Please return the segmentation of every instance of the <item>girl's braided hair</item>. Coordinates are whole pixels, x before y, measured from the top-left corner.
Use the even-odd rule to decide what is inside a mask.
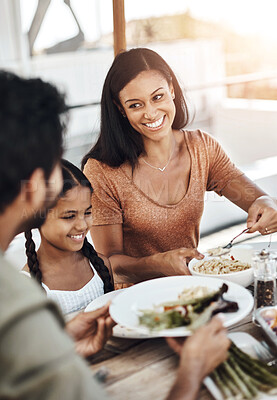
[[[104,285],[104,293],[110,292],[114,290],[114,287],[112,283],[111,276],[108,269],[105,265],[103,261],[97,254],[93,246],[88,242],[87,238],[85,238],[83,246],[81,250],[84,256],[89,259],[89,260],[92,264],[97,272],[100,276],[103,281]]]
[[[92,194],[93,190],[89,181],[80,169],[68,161],[63,159],[61,162],[62,166],[63,182],[63,186],[62,191],[59,196],[61,198],[70,190],[79,185],[89,188]],[[104,285],[104,293],[110,292],[114,289],[111,276],[108,269],[101,258],[97,254],[93,246],[88,241],[86,237],[83,246],[81,250],[83,255],[88,258],[103,281]],[[25,232],[25,236],[26,240],[25,244],[28,268],[29,267],[31,276],[41,284],[42,280],[42,274],[39,267],[39,260],[38,260],[34,242],[32,238],[32,232],[30,230]]]
[[[31,277],[38,281],[40,285],[41,284],[42,278],[42,274],[39,267],[39,262],[38,260],[34,242],[32,238],[32,231],[30,230],[25,232],[25,239],[26,237],[25,246],[27,259],[27,263],[30,270]]]

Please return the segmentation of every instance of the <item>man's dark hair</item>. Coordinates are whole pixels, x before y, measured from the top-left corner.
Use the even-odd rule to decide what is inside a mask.
[[[25,79],[7,71],[0,71],[0,189],[0,213],[15,199],[20,192],[22,182],[29,179],[35,169],[42,168],[47,180],[62,154],[63,133],[65,124],[62,115],[66,110],[64,97],[54,86],[39,79]]]

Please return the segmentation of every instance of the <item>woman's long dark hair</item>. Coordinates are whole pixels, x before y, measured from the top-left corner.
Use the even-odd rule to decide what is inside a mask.
[[[62,160],[63,187],[59,197],[62,198],[70,190],[79,185],[89,188],[92,193],[93,191],[90,183],[81,170],[67,160]],[[81,250],[84,256],[88,258],[103,281],[104,285],[104,293],[110,292],[114,289],[111,276],[108,269],[101,258],[97,254],[92,245],[88,241],[86,237],[83,246]],[[25,234],[26,241],[25,244],[28,268],[29,267],[31,276],[41,284],[42,280],[42,274],[39,267],[39,262],[36,251],[34,242],[32,238],[32,233],[29,229]]]
[[[105,80],[102,92],[101,103],[101,112],[100,135],[96,143],[88,153],[84,157],[82,161],[82,170],[89,158],[93,158],[106,164],[113,167],[117,167],[128,161],[134,169],[137,164],[139,155],[144,152],[144,146],[141,135],[131,126],[127,118],[124,118],[118,108],[120,105],[119,93],[127,84],[143,71],[155,70],[162,74],[169,84],[173,85],[175,96],[174,102],[176,109],[176,114],[172,125],[173,129],[180,129],[186,126],[189,121],[189,117],[188,108],[183,94],[174,72],[172,70],[162,57],[152,50],[145,48],[136,48],[118,54],[115,58]]]

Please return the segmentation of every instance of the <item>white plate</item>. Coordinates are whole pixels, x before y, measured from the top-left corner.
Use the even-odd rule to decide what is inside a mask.
[[[139,314],[141,310],[150,309],[155,305],[158,305],[166,301],[176,300],[178,296],[186,287],[201,286],[205,286],[217,290],[225,281],[217,278],[206,278],[191,276],[170,276],[151,280],[140,283],[126,289],[112,300],[110,311],[111,317],[119,324],[125,327],[144,334],[150,337],[154,334],[160,337],[175,336],[187,336],[192,333],[185,327],[180,327],[172,329],[165,329],[158,331],[151,331],[146,327],[139,325]],[[249,291],[239,285],[232,282],[226,282],[229,288],[228,291],[224,296],[227,300],[236,301],[239,307],[239,311],[225,314],[224,326],[228,327],[238,322],[250,313],[253,307],[253,298]]]
[[[228,335],[231,340],[243,351],[252,357],[257,358],[254,348],[255,345],[260,344],[257,340],[249,334],[244,332],[235,332]],[[215,400],[224,400],[223,396],[218,388],[211,378],[206,377],[203,382]],[[271,396],[261,392],[259,400],[271,400],[276,399],[276,395]]]
[[[87,312],[94,311],[104,306],[105,305],[119,294],[123,292],[124,290],[125,289],[122,289],[110,292],[98,297],[88,304],[84,311]]]
[[[105,294],[97,298],[90,303],[88,305],[85,309],[84,311],[87,312],[94,311],[104,306],[109,301],[110,301],[125,290],[126,289],[121,289],[119,290],[113,291]],[[118,325],[116,325],[113,329],[113,336],[116,337],[124,338],[137,339],[150,338],[149,334],[148,336],[140,332]],[[151,337],[155,337],[157,335],[152,335]]]

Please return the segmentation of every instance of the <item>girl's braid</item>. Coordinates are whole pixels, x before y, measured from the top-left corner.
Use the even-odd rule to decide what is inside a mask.
[[[110,292],[114,290],[114,288],[112,282],[111,276],[108,269],[105,265],[103,261],[97,254],[93,246],[88,242],[87,238],[85,238],[82,250],[83,255],[88,258],[100,276],[103,281],[104,285],[104,293]]]
[[[32,234],[31,230],[25,232],[25,236],[26,240],[25,244],[27,259],[27,263],[30,270],[30,273],[32,277],[38,281],[41,286],[42,277],[42,274],[39,268],[39,262],[37,256],[37,254],[35,248],[35,244],[32,238]]]

